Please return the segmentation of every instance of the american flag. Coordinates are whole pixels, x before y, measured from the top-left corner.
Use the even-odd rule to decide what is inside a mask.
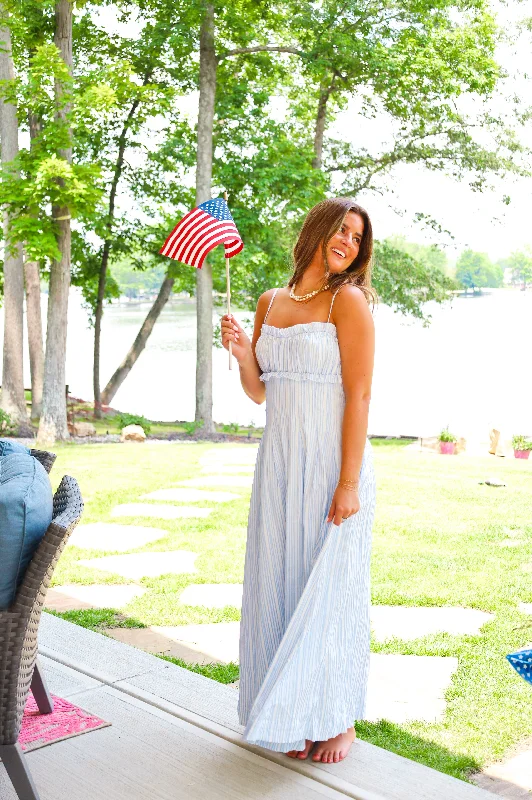
[[[195,267],[202,268],[207,254],[215,247],[220,244],[224,244],[226,258],[230,258],[243,250],[244,245],[225,200],[221,198],[216,198],[203,203],[186,214],[169,235],[160,251],[161,254]]]

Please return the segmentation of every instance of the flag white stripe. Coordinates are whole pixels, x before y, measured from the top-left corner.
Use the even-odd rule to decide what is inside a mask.
[[[183,246],[185,246],[190,236],[193,235],[198,226],[201,226],[210,216],[202,212],[199,213],[184,226],[180,232],[178,240],[174,242],[174,246],[172,250],[172,257],[176,259],[176,254],[181,251]]]
[[[195,209],[184,217],[174,230],[168,239],[165,243],[163,255],[168,255],[176,243],[176,239],[180,239],[185,231],[192,225],[199,215],[205,213],[197,209]]]

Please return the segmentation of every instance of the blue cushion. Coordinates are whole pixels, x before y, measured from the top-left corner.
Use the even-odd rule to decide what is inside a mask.
[[[7,609],[13,602],[18,588],[34,552],[45,533],[52,519],[53,511],[53,495],[49,478],[44,468],[37,459],[25,453],[15,453],[0,457],[0,609]]]
[[[4,438],[0,438],[0,457],[16,453],[30,454],[30,450],[23,445],[15,441],[8,439]]]

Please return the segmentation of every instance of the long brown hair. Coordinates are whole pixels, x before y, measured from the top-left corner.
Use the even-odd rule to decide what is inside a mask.
[[[368,212],[349,197],[338,197],[324,200],[313,207],[307,214],[293,250],[293,273],[288,283],[289,288],[299,281],[311,262],[317,250],[321,245],[326,267],[327,265],[326,248],[331,238],[340,228],[349,212],[359,214],[364,223],[364,228],[362,238],[357,256],[346,270],[338,274],[330,273],[328,279],[329,288],[334,291],[345,283],[358,286],[364,294],[368,302],[377,303],[377,295],[371,284],[371,266],[373,247],[373,234]]]

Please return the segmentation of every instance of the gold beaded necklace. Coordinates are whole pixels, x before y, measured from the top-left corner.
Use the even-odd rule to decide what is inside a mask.
[[[319,293],[328,289],[330,284],[326,283],[325,285],[315,290],[304,295],[299,296],[295,295],[294,290],[294,286],[290,286],[289,297],[297,302],[307,302]]]

